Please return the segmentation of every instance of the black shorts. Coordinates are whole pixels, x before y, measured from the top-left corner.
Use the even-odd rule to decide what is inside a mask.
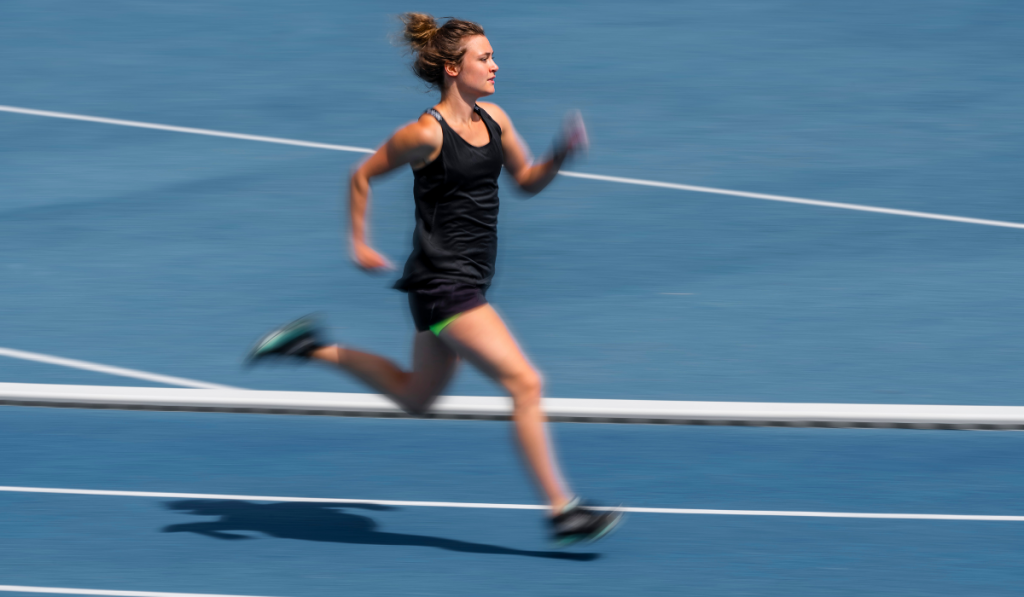
[[[429,331],[431,326],[469,310],[486,304],[485,289],[452,280],[437,280],[429,283],[423,288],[409,290],[408,295],[411,312],[417,331]]]

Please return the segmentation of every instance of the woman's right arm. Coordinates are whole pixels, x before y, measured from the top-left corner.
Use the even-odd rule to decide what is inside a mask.
[[[420,165],[432,161],[439,153],[443,137],[440,126],[434,118],[426,115],[419,120],[404,127],[398,131],[373,154],[352,171],[349,184],[350,234],[352,245],[352,258],[359,267],[369,271],[375,271],[394,268],[386,258],[370,247],[366,227],[366,219],[370,193],[370,180],[406,164]]]

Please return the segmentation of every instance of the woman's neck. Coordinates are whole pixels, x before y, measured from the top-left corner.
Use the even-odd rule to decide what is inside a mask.
[[[436,105],[448,121],[455,123],[468,123],[473,121],[477,98],[475,95],[467,95],[460,93],[454,84],[443,95],[441,101]]]

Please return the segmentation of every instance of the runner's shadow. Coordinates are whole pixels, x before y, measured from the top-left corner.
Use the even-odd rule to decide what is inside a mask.
[[[220,516],[221,520],[169,525],[162,532],[189,532],[224,540],[246,540],[254,537],[238,533],[242,531],[260,532],[273,537],[299,540],[368,545],[394,545],[432,547],[458,552],[524,556],[577,561],[591,561],[598,558],[600,554],[547,551],[531,551],[430,536],[377,531],[377,522],[366,516],[344,512],[341,508],[353,508],[382,511],[395,509],[389,506],[354,503],[340,505],[317,503],[282,503],[260,504],[245,501],[225,500],[183,500],[165,503],[168,508],[202,516]]]

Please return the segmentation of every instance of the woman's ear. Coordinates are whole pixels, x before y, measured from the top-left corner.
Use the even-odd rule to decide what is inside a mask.
[[[460,66],[454,63],[445,63],[444,68],[446,74],[453,77],[457,77],[460,71]]]

